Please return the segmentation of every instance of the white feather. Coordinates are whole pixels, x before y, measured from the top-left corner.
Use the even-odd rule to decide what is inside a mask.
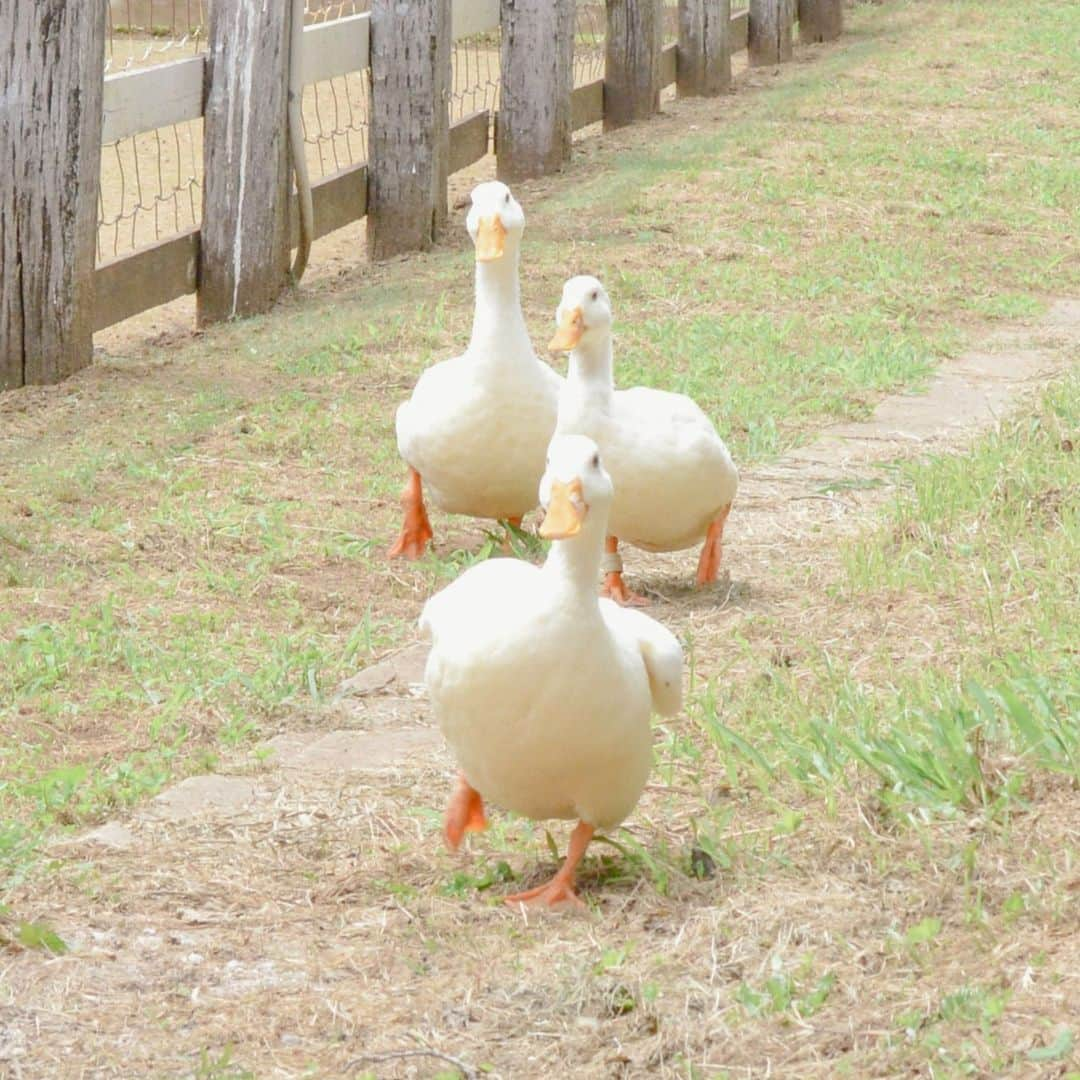
[[[542,490],[549,491],[551,479],[582,481],[582,502],[587,509],[579,535],[555,542],[543,569],[510,559],[494,559],[472,568],[426,603],[419,625],[433,639],[425,675],[436,718],[469,783],[486,799],[530,818],[578,818],[599,828],[611,828],[633,811],[653,761],[650,716],[654,709],[669,715],[680,706],[682,654],[675,637],[649,617],[598,599],[596,586],[611,494],[610,478],[593,462],[596,445],[581,437],[555,438]]]

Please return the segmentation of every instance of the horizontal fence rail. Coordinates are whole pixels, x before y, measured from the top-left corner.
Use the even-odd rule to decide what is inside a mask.
[[[106,76],[103,105],[103,143],[202,116],[206,57],[200,55],[147,68]],[[301,65],[302,83],[322,82],[369,66],[370,14],[364,13],[329,22],[310,25],[304,28]],[[500,29],[499,0],[455,0],[452,10],[453,36],[458,39]]]
[[[99,264],[94,273],[93,329],[98,331],[140,312],[197,291],[200,231],[196,226],[134,252]],[[103,142],[109,142],[181,122],[197,120],[203,116],[206,54],[105,77],[102,113]],[[370,61],[370,14],[366,12],[304,27],[300,68],[305,86],[366,69]],[[314,240],[364,217],[367,211],[368,165],[362,161],[313,182]],[[449,130],[449,170],[453,173],[483,158],[489,152],[493,115],[484,108],[453,123]],[[451,15],[452,34],[456,41],[500,30],[500,0],[453,0]],[[598,78],[573,88],[571,96],[572,129],[576,131],[604,120],[604,78]],[[660,82],[664,88],[676,83],[678,45],[669,42],[660,53]],[[730,46],[732,52],[748,48],[748,10],[731,13]],[[294,194],[291,208],[293,244],[298,239],[298,213]]]

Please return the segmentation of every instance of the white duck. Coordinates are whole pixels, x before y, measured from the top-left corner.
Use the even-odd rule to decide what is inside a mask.
[[[650,770],[652,757],[650,712],[672,715],[681,707],[682,649],[673,635],[651,618],[598,597],[595,589],[614,490],[593,441],[574,436],[553,439],[539,495],[546,512],[539,534],[554,541],[543,568],[510,559],[495,559],[476,565],[426,603],[419,624],[433,638],[425,678],[437,718],[462,772],[446,813],[445,837],[454,850],[466,832],[485,827],[483,799],[533,819],[577,818],[566,860],[550,883],[505,898],[545,906],[580,903],[572,890],[575,870],[595,830],[615,827],[635,808]]]
[[[716,579],[721,560],[723,529],[738,486],[738,474],[727,448],[707,416],[689,396],[642,387],[617,392],[613,385],[610,300],[596,277],[578,276],[566,282],[556,316],[558,329],[548,348],[571,353],[567,378],[559,403],[557,434],[583,434],[597,441],[616,490],[606,549],[604,593],[623,603],[644,603],[626,588],[617,546],[620,540],[650,551],[680,551],[704,540],[696,573],[699,586]]]
[[[405,524],[389,555],[420,558],[432,536],[421,490],[425,484],[432,501],[447,512],[518,522],[534,506],[546,448],[554,428],[562,377],[536,356],[529,338],[520,305],[518,266],[524,214],[507,186],[499,182],[485,182],[474,188],[466,223],[476,251],[475,306],[472,334],[466,353],[428,368],[418,381],[410,398],[399,406],[396,418],[397,443],[410,472],[402,497]]]

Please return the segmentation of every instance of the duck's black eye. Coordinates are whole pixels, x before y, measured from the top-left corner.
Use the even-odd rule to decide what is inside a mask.
[[[589,298],[594,302],[598,300],[598,294],[599,296],[598,290],[593,290]]]
[[[507,192],[504,199],[505,204],[509,205],[511,197],[510,193],[508,192]]]
[[[600,457],[598,452],[592,456],[591,464],[593,468],[599,468],[600,462]]]

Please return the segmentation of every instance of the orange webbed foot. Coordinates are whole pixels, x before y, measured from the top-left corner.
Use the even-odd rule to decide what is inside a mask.
[[[570,883],[561,880],[557,877],[542,886],[504,897],[504,902],[509,905],[523,904],[532,908],[554,910],[582,909],[587,906],[575,893]]]
[[[423,501],[421,477],[418,472],[410,467],[409,476],[402,494],[401,500],[404,512],[404,520],[401,533],[387,554],[389,558],[403,557],[415,561],[423,556],[429,543],[433,538],[433,533]]]
[[[444,825],[444,835],[447,845],[452,852],[457,850],[467,832],[477,832],[485,830],[488,825],[482,798],[478,792],[468,784],[464,777],[460,775],[458,783],[447,807]]]
[[[622,606],[630,606],[637,607],[648,606],[650,602],[647,598],[631,591],[624,582],[621,572],[613,571],[606,574],[604,583],[601,589],[601,595],[610,598]]]
[[[566,859],[552,880],[541,886],[504,897],[504,902],[510,905],[523,904],[533,908],[552,910],[580,909],[586,907],[573,890],[575,872],[595,831],[592,825],[580,820],[571,835]]]

